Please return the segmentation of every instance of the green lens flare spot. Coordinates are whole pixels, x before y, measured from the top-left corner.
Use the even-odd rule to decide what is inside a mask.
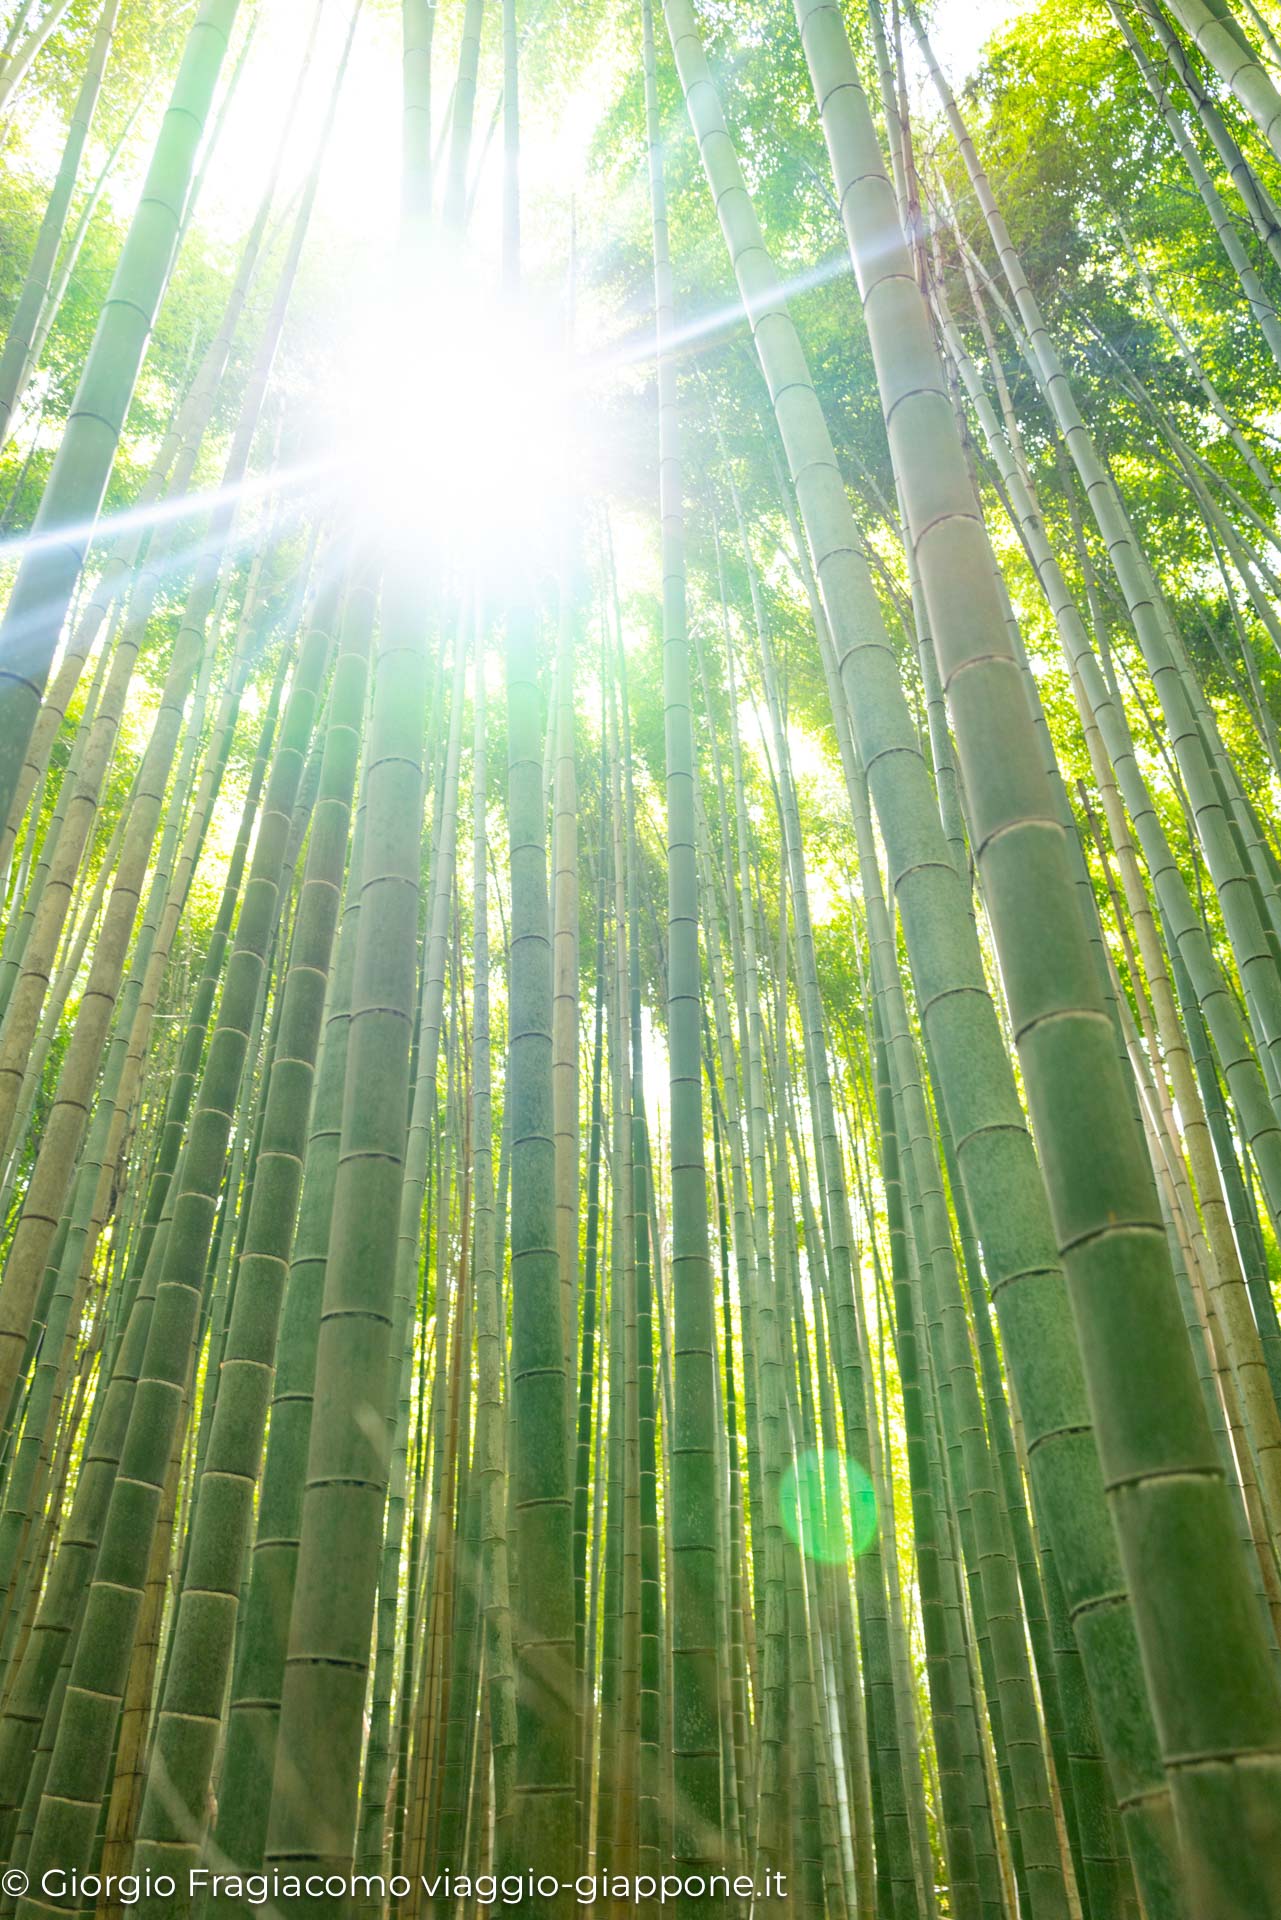
[[[803,1452],[786,1468],[781,1487],[781,1520],[788,1537],[812,1559],[837,1565],[866,1551],[877,1531],[877,1502],[867,1472],[856,1462],[831,1449],[820,1453],[811,1449]]]

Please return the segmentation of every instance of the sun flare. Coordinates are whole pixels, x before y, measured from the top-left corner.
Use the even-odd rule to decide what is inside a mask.
[[[554,549],[570,486],[575,403],[571,356],[559,314],[512,298],[462,267],[415,275],[398,266],[387,273],[375,296],[358,309],[341,353],[334,451],[340,486],[358,513],[370,516],[401,540],[425,543],[450,566],[476,561],[483,555],[530,561]]]

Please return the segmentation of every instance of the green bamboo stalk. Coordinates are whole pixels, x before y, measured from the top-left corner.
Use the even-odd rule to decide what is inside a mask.
[[[1170,1613],[1161,1553],[1173,1552],[1196,1506],[1197,1574],[1190,1576],[1184,1544],[1179,1547],[1184,1580],[1201,1585],[1200,1601],[1234,1622],[1261,1695],[1232,1697],[1207,1684],[1194,1709],[1205,1750],[1267,1749],[1272,1716],[1281,1714],[1239,1557],[1230,1541],[1230,1507],[1213,1455],[1189,1358],[1143,1147],[1132,1126],[1109,1022],[1102,1016],[1082,929],[1066,909],[1072,886],[1054,878],[1064,854],[1046,823],[1043,774],[1029,763],[1016,801],[1008,721],[1032,745],[1016,662],[998,663],[999,611],[959,621],[949,583],[968,549],[990,589],[992,563],[959,481],[944,481],[944,461],[959,469],[959,442],[943,408],[921,294],[894,242],[898,215],[884,173],[872,168],[875,144],[841,21],[826,9],[811,16],[828,39],[810,55],[822,100],[836,75],[855,114],[828,135],[878,366],[892,446],[896,445],[925,591],[936,611],[936,639],[983,854],[979,858],[1031,1106],[1051,1172],[1047,1182],[1081,1333],[1081,1349],[1156,1716],[1169,1755],[1184,1752],[1194,1673],[1206,1678],[1191,1617]],[[1171,1322],[1160,1347],[1171,1359],[1171,1376],[1156,1386],[1165,1421],[1179,1409],[1180,1431],[1157,1438],[1138,1411],[1133,1385],[1107,1370],[1124,1342],[1104,1337],[1119,1296],[1099,1294],[1103,1276],[1121,1258],[1127,1275],[1126,1311],[1135,1310],[1141,1273],[1147,1331]],[[1179,1764],[1169,1775],[1181,1817],[1197,1835],[1189,1877],[1212,1899],[1233,1900],[1232,1883],[1257,1884],[1257,1862],[1244,1861],[1217,1823],[1218,1779]],[[1024,973],[1028,900],[1036,893],[1063,919],[1063,980],[1053,997]],[[1088,1073],[1092,1139],[1110,1126],[1109,1206],[1097,1184],[1103,1174],[1076,1122],[1070,1086],[1076,1073]],[[1000,709],[1005,750],[1000,797],[985,777],[978,743]],[[1021,907],[1010,913],[1002,888],[1018,885]],[[1258,1781],[1264,1800],[1271,1789],[1266,1763]],[[1080,1033],[1068,1058],[1062,1053],[1069,1031]],[[840,143],[857,137],[857,158]],[[946,485],[958,491],[945,513]],[[1135,1222],[1119,1233],[1108,1222]]]
[[[257,1530],[245,1596],[220,1779],[218,1815],[206,1855],[232,1869],[259,1870],[263,1860],[275,1757],[276,1736],[297,1559],[302,1498],[314,1397],[315,1362],[338,1152],[358,923],[364,878],[365,778],[363,771],[342,919],[314,1100],[295,1240],[283,1312],[267,1446],[259,1489]]]
[[[671,1435],[673,1684],[674,1857],[686,1872],[718,1863],[723,1843],[716,1608],[719,1567],[719,1497],[715,1437],[715,1321],[708,1230],[702,1091],[698,889],[695,842],[696,773],[690,705],[679,414],[672,340],[676,324],[656,80],[652,8],[642,0],[647,135],[653,239],[659,418],[659,505],[662,543],[663,631],[668,877],[667,1011],[672,1139],[672,1259],[675,1432]]]
[[[71,114],[59,166],[45,209],[36,242],[0,357],[0,446],[8,437],[30,349],[50,287],[62,235],[102,85],[121,0],[104,0]]]
[[[449,161],[444,196],[443,217],[446,230],[455,235],[461,234],[464,225],[467,194],[467,174],[471,142],[484,4],[484,0],[465,0],[457,75],[453,93],[449,125]]]
[[[311,1424],[292,1617],[280,1708],[275,1774],[265,1859],[272,1863],[335,1863],[333,1871],[349,1870],[355,1844],[360,1742],[388,1463],[385,1416],[413,1017],[426,695],[424,635],[419,610],[401,596],[387,592],[374,676],[367,781],[363,895],[358,929],[342,1123],[315,1369],[315,1406],[324,1413]],[[327,1726],[323,1757],[317,1753],[312,1729]]]
[[[0,110],[4,109],[17,90],[36,57],[61,24],[70,4],[70,0],[50,0],[50,4],[36,25],[7,53],[3,67],[0,71]]]
[[[108,921],[99,937],[75,1030],[59,1079],[59,1098],[42,1137],[40,1155],[0,1291],[0,1407],[11,1397],[17,1359],[50,1240],[66,1197],[83,1131],[86,1109],[119,986],[140,897],[141,887],[183,716],[184,701],[205,648],[223,562],[236,520],[239,483],[247,469],[257,423],[297,274],[319,179],[319,167],[346,66],[349,36],[323,126],[316,161],[311,169],[241,408],[226,467],[227,492],[214,512],[210,535],[188,595],[184,616],[173,650],[157,716],[138,777],[137,791],[107,910]],[[6,1049],[18,1037],[6,1030]],[[0,1092],[7,1092],[11,1080],[0,1080]]]
[[[1204,0],[1169,0],[1174,15],[1217,74],[1252,119],[1277,157],[1281,158],[1281,99],[1244,33],[1235,20],[1225,0],[1209,4]]]
[[[60,630],[84,559],[92,524],[100,507],[123,422],[173,256],[200,137],[238,10],[238,0],[204,0],[191,28],[139,204],[108,295],[0,631],[0,683],[8,689],[0,710],[0,819],[7,819]]]
[[[265,1097],[260,1141],[254,1155],[255,1179],[219,1375],[218,1398],[191,1519],[192,1544],[177,1616],[134,1857],[138,1870],[172,1874],[182,1884],[196,1860],[224,1693],[230,1675],[237,1610],[266,1420],[282,1300],[294,1234],[325,992],[337,920],[359,750],[374,602],[367,586],[348,595],[325,728],[319,791],[278,1015],[279,1035]]]
[[[597,1352],[598,1290],[601,1231],[601,1180],[604,1127],[603,1061],[607,977],[606,956],[606,837],[608,794],[607,730],[601,708],[600,809],[597,850],[598,888],[594,957],[596,975],[582,1317],[575,1457],[574,1513],[575,1605],[575,1653],[578,1676],[578,1726],[580,1746],[578,1782],[578,1847],[580,1857],[586,1857],[591,1801],[590,1729],[592,1718],[588,1624],[589,1503],[592,1489],[592,1434],[594,1385],[598,1371]],[[597,1431],[604,1424],[604,1406],[598,1403]]]
[[[508,801],[511,871],[508,1099],[512,1105],[511,1186],[511,1508],[515,1532],[516,1578],[513,1628],[517,1689],[517,1739],[513,1864],[563,1871],[573,1856],[575,1727],[573,1665],[572,1497],[568,1455],[568,1401],[559,1266],[555,1255],[552,1114],[552,986],[545,815],[542,799],[542,719],[533,608],[523,597],[509,606],[507,617]],[[556,1913],[560,1903],[552,1899],[534,1910]]]
[[[485,1666],[493,1775],[494,1853],[499,1858],[507,1856],[517,1747],[506,1501],[506,1437],[503,1413],[503,1336],[495,1222],[486,856],[488,816],[485,651],[478,625],[474,673],[473,816],[473,1098],[472,1131],[476,1234],[475,1267],[478,1373],[477,1475],[481,1502],[481,1574],[485,1624]]]
[[[259,987],[278,910],[280,877],[292,813],[332,646],[325,608],[307,635],[287,704],[217,1018],[186,1149],[172,1191],[172,1224],[164,1240],[154,1241],[155,1298],[115,1479],[104,1519],[101,1544],[29,1858],[88,1865],[128,1668],[163,1483],[172,1450],[233,1113]]]
[[[574,736],[575,558],[572,534],[567,526],[563,538],[557,633],[556,699],[549,739],[554,754],[552,815],[551,900],[553,952],[553,1125],[556,1148],[556,1237],[562,1289],[562,1320],[566,1343],[567,1378],[572,1379],[577,1348],[579,1284],[579,1055],[578,1032],[579,970],[578,789]]]
[[[1237,144],[1188,59],[1180,40],[1158,9],[1143,6],[1142,13],[1157,36],[1171,66],[1196,109],[1199,118],[1240,197],[1256,233],[1275,261],[1281,262],[1281,215],[1260,177]]]

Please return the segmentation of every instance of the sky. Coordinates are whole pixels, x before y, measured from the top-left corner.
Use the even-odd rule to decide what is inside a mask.
[[[549,441],[546,405],[566,378],[545,338],[527,340],[523,367],[513,317],[495,303],[500,238],[501,132],[494,119],[499,105],[498,0],[488,0],[472,137],[471,174],[478,205],[469,227],[467,284],[449,262],[437,270],[428,298],[400,317],[395,278],[389,269],[399,219],[401,26],[398,0],[363,0],[326,156],[305,266],[312,304],[321,289],[324,324],[335,344],[326,390],[345,395],[338,433],[364,446],[364,461],[403,497],[413,476],[449,473],[448,492],[418,502],[435,522],[453,505],[465,524],[484,525],[493,441],[505,444],[509,487],[528,501],[542,497],[520,470]],[[232,99],[199,217],[203,229],[233,250],[248,227],[270,170],[311,24],[317,22],[314,50],[289,140],[277,207],[289,206],[310,168],[325,121],[340,53],[348,38],[354,0],[262,0],[256,34]],[[591,145],[603,109],[617,97],[636,60],[632,35],[615,45],[603,34],[566,98],[529,86],[521,98],[522,250],[531,276],[547,285],[546,311],[536,323],[527,297],[522,320],[563,338],[560,314],[573,194],[591,196]],[[987,40],[1032,0],[937,0],[931,26],[941,63],[958,85],[975,70]],[[446,129],[464,0],[441,0],[435,23],[433,118],[436,141]],[[614,319],[591,311],[583,290],[576,324],[579,364],[613,342]],[[537,0],[520,0],[520,18],[539,33]],[[424,462],[422,449],[453,447],[450,458]],[[451,395],[461,410],[455,432],[445,431]],[[516,369],[502,391],[493,369]]]
[[[985,43],[1011,20],[1028,10],[1028,0],[939,0],[930,16],[929,30],[940,64],[953,82],[967,78],[978,65]]]
[[[468,229],[473,278],[461,295],[448,267],[438,273],[428,306],[416,311],[412,339],[393,343],[387,269],[399,221],[401,24],[399,0],[363,0],[326,155],[303,274],[322,293],[323,319],[338,343],[330,389],[343,391],[362,422],[383,417],[399,437],[367,448],[371,464],[400,483],[406,470],[421,467],[421,446],[439,439],[440,409],[449,396],[470,388],[466,431],[457,440],[475,452],[479,470],[498,417],[474,429],[478,392],[502,409],[509,451],[514,403],[482,370],[514,360],[509,319],[494,303],[500,239],[501,131],[498,126],[498,0],[488,0],[470,167],[478,207]],[[316,22],[313,53],[292,123],[273,218],[290,217],[322,133],[340,56],[358,0],[261,0],[250,51],[236,82],[197,217],[202,231],[234,256],[263,193],[296,86],[307,36]],[[522,243],[527,265],[555,288],[540,325],[558,327],[573,194],[591,196],[591,145],[603,110],[617,95],[636,62],[633,35],[614,45],[603,34],[567,97],[528,87],[521,100]],[[1033,0],[935,0],[931,29],[942,65],[958,85],[975,70],[987,40]],[[446,126],[464,0],[441,0],[436,19],[434,111],[437,140]],[[140,189],[165,97],[159,87],[114,198],[122,218]],[[453,382],[434,381],[422,401],[434,431],[418,430],[414,410],[387,399],[414,361],[430,370],[453,367]],[[583,291],[576,330],[580,364],[613,341],[614,319],[593,313]],[[540,32],[538,0],[518,0],[526,31]],[[526,439],[545,447],[547,423],[531,409]],[[520,392],[533,394],[550,381],[517,372]],[[51,164],[61,133],[48,117]],[[224,70],[224,83],[237,66],[238,41]],[[536,361],[544,343],[531,343],[530,365]],[[468,311],[487,319],[473,328]],[[647,194],[642,170],[635,189]]]
[[[262,0],[252,50],[239,81],[199,217],[206,229],[229,244],[245,229],[267,171],[278,128],[298,70],[303,25],[319,6],[320,26],[310,79],[290,145],[286,193],[301,179],[326,108],[329,83],[350,21],[353,0]],[[387,94],[399,86],[400,48],[399,6],[392,0],[363,0],[351,60],[342,93],[319,204],[321,221],[337,233],[373,235],[394,232],[400,137],[399,113]],[[522,162],[524,191],[532,206],[583,173],[601,104],[612,98],[621,75],[633,60],[632,49],[600,45],[581,86],[538,123],[538,103],[521,102],[527,121]],[[955,83],[974,72],[986,41],[1033,0],[935,0],[930,29],[942,64]],[[150,124],[140,124],[113,196],[124,211],[141,186],[163,102],[158,89]],[[443,122],[463,0],[441,0],[437,21],[437,112]],[[38,114],[22,133],[26,162],[52,173],[63,136],[56,114]],[[483,144],[496,105],[489,75],[482,72],[474,137]],[[482,191],[497,183],[500,141],[491,142],[482,175]],[[492,73],[498,0],[489,0],[485,52]],[[537,16],[531,0],[524,0],[522,14]]]
[[[511,342],[493,337],[504,316],[433,333],[419,312],[413,339],[400,349],[389,336],[387,311],[374,300],[371,331],[350,364],[388,374],[413,363],[453,366],[453,381],[432,383],[422,394],[422,420],[403,403],[404,381],[396,374],[397,405],[353,381],[352,403],[362,420],[382,423],[368,448],[369,466],[403,497],[412,481],[448,473],[449,492],[427,494],[419,504],[433,522],[456,507],[464,524],[485,525],[492,472],[490,449],[501,426],[509,487],[519,493],[525,514],[539,491],[512,452],[528,442],[530,470],[540,470],[550,434],[544,411],[529,410],[524,438],[512,428],[525,398],[549,383],[515,370],[519,392],[510,395],[480,372],[511,361]],[[289,144],[277,208],[290,205],[310,166],[325,117],[339,54],[347,36],[354,0],[261,0],[257,32],[228,113],[198,218],[207,233],[233,251],[249,225],[268,176],[314,8],[320,9],[316,46]],[[364,0],[325,161],[322,185],[308,250],[325,285],[327,257],[376,262],[394,240],[399,214],[401,32],[397,0]],[[532,252],[558,263],[566,254],[567,201],[588,168],[591,143],[603,106],[614,99],[635,58],[633,47],[601,41],[573,94],[550,107],[532,90],[522,101],[522,209]],[[987,41],[1033,0],[935,0],[930,27],[940,62],[957,85],[976,69]],[[483,205],[471,228],[481,248],[496,252],[501,136],[493,137],[498,0],[490,0],[473,135],[473,173]],[[445,126],[463,0],[442,0],[437,20],[436,131]],[[649,576],[653,529],[620,523],[614,528],[620,576]],[[140,188],[164,100],[158,87],[150,128],[141,129],[116,199],[122,215]],[[62,131],[50,115],[24,143],[39,166],[45,137],[51,172]],[[822,763],[811,742],[797,735],[792,744],[801,772],[812,777]],[[450,459],[423,462],[423,447],[450,445]],[[452,395],[463,416],[452,426],[447,412]],[[521,0],[522,17],[535,15],[536,0]],[[341,312],[346,290],[337,288],[334,307]]]
[[[398,86],[400,58],[399,8],[377,7],[365,0],[327,161],[320,203],[322,220],[344,235],[394,231],[400,136],[399,113],[388,101],[388,81]],[[291,90],[299,56],[299,23],[315,0],[265,0],[257,35],[229,117],[202,219],[227,240],[242,231],[269,162],[271,137]],[[581,87],[551,115],[539,116],[536,102],[523,100],[522,186],[531,206],[582,175],[601,103],[609,99],[633,51],[602,44]],[[1027,0],[940,0],[933,10],[932,35],[944,69],[958,83],[975,70],[987,39],[1031,2]],[[325,110],[325,98],[350,15],[350,0],[322,0],[321,26],[312,74],[291,147],[292,184],[301,177]],[[437,26],[437,112],[443,125],[461,0],[442,0]],[[474,141],[484,144],[496,102],[484,71],[478,92]],[[488,148],[481,178],[481,191],[496,189],[501,144],[496,136]],[[495,22],[490,19],[486,31],[487,62],[492,69]]]

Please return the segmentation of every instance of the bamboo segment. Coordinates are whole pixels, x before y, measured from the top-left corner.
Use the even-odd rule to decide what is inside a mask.
[[[135,220],[118,265],[52,473],[43,494],[35,532],[59,537],[31,548],[23,561],[0,630],[0,684],[6,691],[0,723],[0,818],[7,818],[64,616],[70,603],[160,296],[166,282],[196,156],[196,149],[237,13],[239,0],[204,0],[192,26]]]

